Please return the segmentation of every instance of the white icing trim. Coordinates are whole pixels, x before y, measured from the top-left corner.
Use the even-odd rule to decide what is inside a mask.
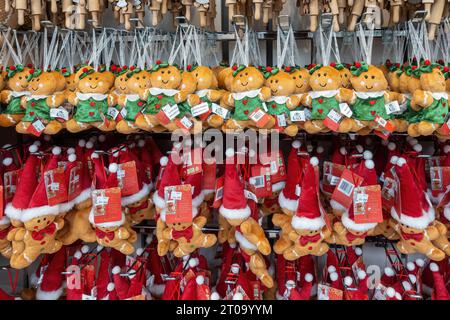
[[[107,99],[108,95],[107,94],[91,93],[83,93],[77,92],[76,94],[77,98],[81,101],[85,101],[91,98],[97,101],[103,101],[103,100]]]
[[[140,98],[138,94],[126,94],[126,98],[125,101],[128,102],[128,101],[133,102],[140,100]]]
[[[260,93],[261,89],[255,89],[257,90],[252,90],[241,92],[232,93],[232,98],[233,96],[234,100],[241,100],[245,98],[252,98],[257,97]]]
[[[181,91],[173,89],[166,89],[154,87],[153,87],[149,89],[151,95],[156,95],[163,94],[167,96],[173,96]]]
[[[448,100],[449,97],[447,92],[431,92],[432,97],[437,100],[443,99]]]
[[[27,97],[28,102],[30,100],[38,100],[45,99],[49,97],[49,95],[31,95]]]
[[[199,90],[194,93],[199,96],[201,98],[206,96],[210,90],[211,89],[201,89],[203,90]]]
[[[339,90],[326,90],[322,91],[311,91],[308,93],[311,98],[314,99],[322,97],[328,98],[335,97],[339,92]]]
[[[378,98],[384,95],[385,93],[385,91],[367,92],[359,92],[355,91],[355,95],[359,98],[361,99]]]
[[[273,101],[277,103],[278,104],[283,104],[287,102],[290,97],[288,96],[273,96],[268,100],[267,101],[267,102],[271,102]]]
[[[31,94],[30,93],[29,91],[12,91],[11,94],[12,97],[21,97],[27,95]]]

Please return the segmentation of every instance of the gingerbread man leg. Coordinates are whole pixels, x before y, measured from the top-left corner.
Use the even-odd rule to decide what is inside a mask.
[[[251,255],[251,256],[249,264],[249,267],[252,273],[254,273],[261,282],[268,288],[272,288],[274,284],[273,280],[268,271],[266,267],[265,262],[261,255],[257,252],[256,252]]]

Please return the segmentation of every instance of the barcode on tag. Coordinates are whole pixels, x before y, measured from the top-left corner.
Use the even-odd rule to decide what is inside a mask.
[[[211,108],[212,112],[218,115],[224,119],[226,119],[228,115],[228,110],[224,108],[217,104],[213,103],[212,102]]]
[[[346,196],[350,196],[353,191],[354,187],[354,185],[348,181],[344,179],[341,179],[341,180],[338,186],[337,185],[338,190],[345,194]]]
[[[389,114],[396,113],[400,111],[400,106],[397,101],[393,101],[386,104],[385,105],[386,113]]]
[[[107,205],[109,200],[109,197],[102,196],[98,196],[94,199],[96,199],[95,204],[96,205],[100,206],[103,205]]]
[[[45,129],[45,125],[43,124],[41,120],[37,120],[33,122],[32,125],[35,129],[37,132],[41,132]]]
[[[180,112],[180,111],[177,104],[172,105],[166,104],[162,109],[162,110],[166,115],[169,119],[169,120],[173,120]]]
[[[250,177],[249,181],[251,185],[252,185],[256,188],[259,188],[264,187],[265,183],[265,181],[264,176],[257,176],[255,177]]]
[[[209,110],[209,106],[207,102],[203,102],[191,108],[191,112],[192,116],[196,117],[197,116],[201,115],[208,112]]]
[[[306,118],[305,111],[301,110],[296,110],[298,111],[291,111],[290,114],[290,120],[293,122],[306,121]]]
[[[252,192],[248,190],[247,191],[245,188],[244,193],[245,198],[252,200],[255,202],[257,202],[258,199],[257,199],[256,195]]]
[[[69,118],[69,114],[67,110],[63,107],[60,107],[56,108],[51,108],[50,111],[50,117],[53,118],[58,118],[66,120],[70,119]]]
[[[266,113],[262,110],[260,109],[255,112],[254,112],[249,116],[253,121],[257,122],[261,119],[263,118]]]
[[[284,113],[276,116],[277,118],[277,123],[279,127],[286,127],[287,123],[286,121],[286,117]]]
[[[376,122],[381,126],[385,127],[387,125],[387,121],[383,118],[379,116],[378,115],[375,119],[375,123]]]
[[[177,191],[172,191],[171,194],[170,199],[173,200],[181,200],[182,196],[182,193]]]
[[[121,116],[124,118],[125,118],[127,114],[127,110],[124,108],[122,108],[120,112]]]
[[[116,108],[112,107],[109,107],[107,113],[108,116],[110,117],[114,120],[116,119],[119,114],[119,112]]]
[[[353,113],[348,104],[346,103],[340,103],[339,106],[340,112],[345,116],[349,118],[351,118],[351,117]]]
[[[220,187],[222,188],[217,189],[215,196],[215,200],[219,200],[223,198],[223,187]]]
[[[342,114],[341,114],[337,111],[335,109],[331,109],[327,116],[329,118],[336,123],[338,123],[340,122],[342,118]]]
[[[50,187],[52,191],[58,191],[59,189],[59,185],[60,187],[59,183],[54,182],[52,183],[51,183]]]

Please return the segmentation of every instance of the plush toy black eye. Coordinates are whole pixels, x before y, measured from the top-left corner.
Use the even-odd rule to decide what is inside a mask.
[[[372,79],[375,79],[375,76],[371,76]]]
[[[166,73],[164,72],[166,71],[161,71],[162,74]]]
[[[273,83],[273,80],[270,80],[270,83]]]
[[[321,77],[321,73],[318,73],[318,77]]]
[[[141,78],[145,80],[146,78],[146,76],[144,76]]]
[[[135,78],[138,80],[140,80],[140,77]]]
[[[92,77],[89,77],[89,80],[92,80]]]
[[[166,72],[169,74],[172,72],[170,70]]]
[[[96,76],[95,80],[99,80],[98,76],[97,78]]]
[[[22,76],[19,76],[19,80],[22,80]]]
[[[278,83],[279,81],[280,80],[276,80],[275,83]]]
[[[246,72],[245,74],[247,77],[248,73],[248,72]]]
[[[293,79],[296,80],[296,77],[294,75]]]
[[[368,79],[368,76],[366,75],[363,77],[366,79]]]
[[[327,73],[324,73],[324,77],[328,76],[327,75]]]

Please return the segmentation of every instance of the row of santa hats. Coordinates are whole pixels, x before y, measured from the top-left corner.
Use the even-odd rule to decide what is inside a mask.
[[[14,154],[7,148],[3,148],[3,159],[2,174],[20,169],[14,197],[5,201],[5,216],[1,223],[9,223],[10,218],[25,222],[42,215],[56,215],[70,211],[74,206],[90,199],[93,181],[92,176],[96,177],[96,188],[108,187],[106,181],[98,177],[104,177],[105,171],[104,166],[93,166],[98,150],[109,146],[106,142],[105,136],[93,137],[88,140],[80,139],[75,147],[63,147],[53,146],[50,140],[46,139],[41,141],[37,140],[23,150],[22,155],[18,152]],[[137,201],[149,194],[153,186],[153,174],[159,161],[160,152],[152,139],[139,139],[122,145],[121,148],[112,148],[110,162],[119,164],[131,160],[135,161],[138,174],[138,180],[139,192],[122,198],[122,205],[125,206]],[[81,191],[78,195],[69,201],[53,205],[49,205],[45,186],[44,173],[58,168],[62,161],[66,163],[65,182],[68,187],[71,178],[70,173],[72,168],[81,163],[81,169],[78,174]],[[112,169],[117,166],[111,165]],[[23,163],[22,166],[16,162]]]

